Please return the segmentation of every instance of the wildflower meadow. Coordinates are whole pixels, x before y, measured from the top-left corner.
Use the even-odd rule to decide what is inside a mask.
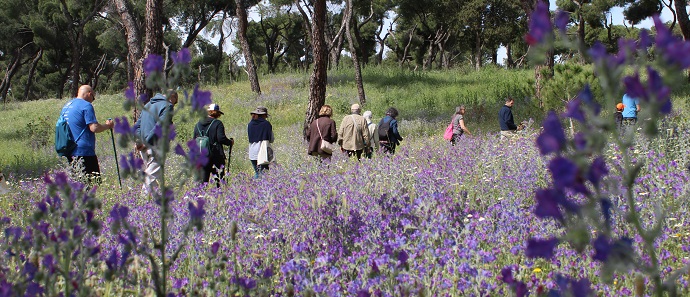
[[[85,184],[65,165],[45,173],[40,180],[22,179],[13,183],[11,192],[1,196],[0,296],[528,296],[690,296],[690,222],[687,217],[690,167],[687,117],[678,106],[671,86],[681,84],[690,61],[682,54],[690,44],[675,37],[657,20],[655,36],[644,33],[638,40],[622,40],[620,53],[608,54],[597,45],[588,50],[603,93],[599,99],[588,85],[559,111],[550,111],[512,139],[499,139],[497,124],[463,137],[456,147],[441,138],[446,122],[406,117],[402,108],[400,125],[404,140],[394,155],[377,154],[371,159],[355,160],[337,152],[325,163],[306,154],[306,144],[301,138],[301,122],[280,118],[303,93],[304,86],[284,78],[268,83],[276,89],[254,100],[224,101],[233,108],[224,119],[238,144],[232,151],[228,178],[218,187],[193,181],[208,152],[199,149],[190,137],[190,126],[203,116],[204,106],[215,100],[214,93],[198,85],[182,92],[173,117],[159,124],[157,153],[164,166],[160,189],[150,196],[142,194],[142,162],[133,151],[134,132],[127,116],[115,116],[118,159],[111,154],[108,139],[99,138],[97,146],[105,181],[100,185]],[[246,154],[246,133],[242,126],[252,105],[267,105],[276,129],[276,163],[260,178],[254,178]],[[574,47],[581,46],[566,38],[556,14],[555,29],[546,7],[540,5],[533,16],[527,41],[534,44],[534,55],[544,54],[554,43]],[[164,78],[162,58],[151,56],[145,61],[148,88],[160,91],[175,88],[188,71],[189,51],[173,53],[173,70]],[[624,91],[641,99],[643,109],[638,124],[622,131],[614,125],[612,110]],[[129,88],[120,98],[126,111],[142,103]],[[113,171],[117,164],[123,180],[121,188]],[[337,106],[347,106],[347,99],[330,98]],[[491,118],[499,108],[485,113]]]

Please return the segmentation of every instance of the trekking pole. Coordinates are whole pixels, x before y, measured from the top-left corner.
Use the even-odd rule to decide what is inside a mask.
[[[120,173],[118,159],[115,142],[114,140],[114,136],[112,128],[110,129],[111,139],[112,143],[115,157],[115,161],[118,178],[120,190],[122,187],[122,185]],[[110,117],[108,120],[112,120]]]

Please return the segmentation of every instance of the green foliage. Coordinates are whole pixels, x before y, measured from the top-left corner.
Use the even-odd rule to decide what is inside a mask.
[[[594,75],[591,67],[569,62],[568,63],[555,65],[554,70],[554,77],[546,81],[542,93],[544,96],[544,110],[550,110],[563,111],[568,101],[572,100],[585,85],[589,83],[595,98],[602,98],[602,93],[597,79]]]

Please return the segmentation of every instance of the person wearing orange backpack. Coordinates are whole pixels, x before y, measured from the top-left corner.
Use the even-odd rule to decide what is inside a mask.
[[[453,134],[451,140],[451,144],[454,145],[458,142],[461,136],[465,133],[471,135],[470,130],[465,126],[464,117],[465,111],[465,107],[466,106],[463,105],[456,107],[456,110],[451,121],[453,129]]]

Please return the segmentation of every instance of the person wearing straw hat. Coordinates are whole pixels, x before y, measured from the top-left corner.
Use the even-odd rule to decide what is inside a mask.
[[[209,149],[209,153],[208,157],[209,161],[202,169],[201,181],[209,183],[211,175],[216,176],[216,186],[220,188],[220,182],[224,177],[224,168],[226,165],[226,158],[223,145],[232,146],[234,143],[234,139],[226,137],[224,125],[218,118],[224,114],[220,109],[219,105],[214,103],[207,106],[208,117],[201,120],[195,125],[193,137],[195,139],[200,136],[204,136],[208,137]]]
[[[258,164],[257,161],[262,141],[267,140],[271,143],[274,141],[274,136],[272,126],[269,121],[267,121],[268,114],[267,107],[260,106],[250,113],[252,118],[248,125],[247,129],[249,145],[248,154],[254,170],[255,172],[255,178],[259,178],[262,172],[269,170],[269,164]]]

